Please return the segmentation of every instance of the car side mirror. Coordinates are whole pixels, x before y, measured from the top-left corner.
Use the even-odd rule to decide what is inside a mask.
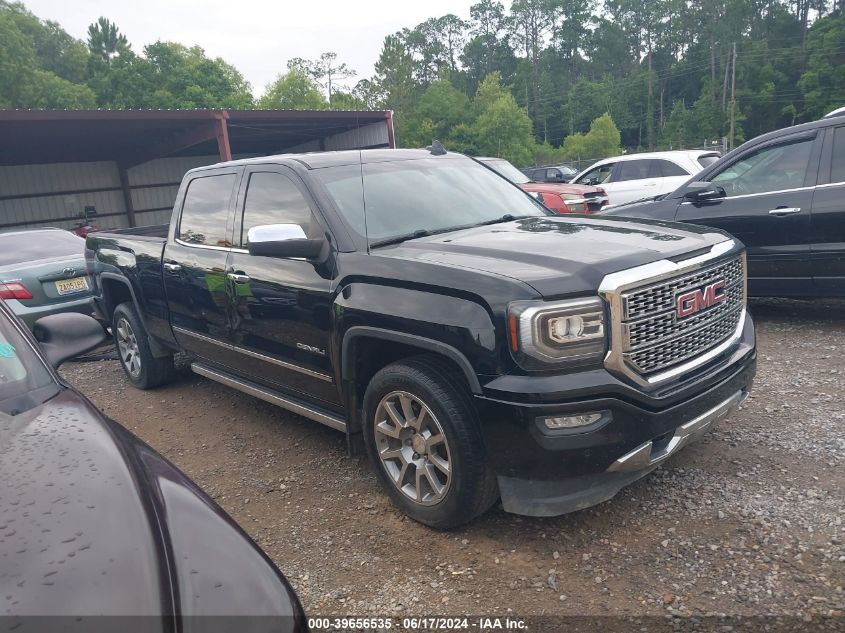
[[[274,224],[272,225],[261,225],[250,228],[248,232],[248,251],[251,255],[284,258],[300,258],[313,259],[319,257],[326,242],[324,239],[308,239],[302,227],[296,224]]]
[[[588,180],[588,184],[591,186],[595,186],[599,184],[599,180],[597,177],[593,177]]]
[[[101,345],[107,338],[106,332],[100,323],[90,316],[79,313],[70,312],[45,316],[35,321],[33,328],[33,333],[43,353],[54,368],[58,368],[63,362],[87,352]]]
[[[684,194],[684,198],[693,202],[705,202],[726,197],[726,192],[724,188],[709,182],[696,181],[689,184]]]

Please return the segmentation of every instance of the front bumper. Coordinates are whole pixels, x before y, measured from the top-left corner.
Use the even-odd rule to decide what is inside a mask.
[[[503,504],[506,511],[533,516],[553,516],[585,508],[609,499],[625,486],[649,473],[663,461],[710,428],[715,421],[728,415],[745,397],[751,388],[756,369],[753,325],[749,318],[741,342],[726,359],[684,385],[650,394],[634,389],[614,388],[615,384],[604,372],[586,372],[556,378],[576,386],[570,391],[571,399],[550,402],[535,390],[525,401],[508,402],[489,397],[491,390],[477,399],[487,453],[497,475]],[[587,427],[551,431],[540,421],[544,416],[581,414],[600,411],[601,419]],[[559,384],[553,391],[558,394],[567,391]]]

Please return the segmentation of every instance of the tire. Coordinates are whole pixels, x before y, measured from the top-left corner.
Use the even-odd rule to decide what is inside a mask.
[[[174,373],[173,355],[158,358],[153,356],[151,352],[147,333],[132,303],[127,302],[118,305],[114,312],[112,323],[112,330],[116,348],[121,366],[132,385],[143,390],[155,387],[170,381]]]
[[[487,460],[478,421],[468,391],[446,365],[434,357],[420,356],[394,363],[377,372],[366,389],[363,405],[363,433],[366,450],[382,486],[395,504],[412,519],[436,529],[449,529],[468,523],[488,510],[499,499],[496,478]],[[437,440],[438,434],[443,436],[443,442]]]

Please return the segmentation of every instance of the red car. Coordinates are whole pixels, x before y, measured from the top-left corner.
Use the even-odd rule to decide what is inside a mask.
[[[505,178],[518,185],[524,190],[535,195],[545,206],[559,214],[578,213],[594,213],[608,205],[609,199],[606,192],[598,187],[565,183],[536,182],[531,180],[508,161],[500,158],[486,157],[476,159]]]

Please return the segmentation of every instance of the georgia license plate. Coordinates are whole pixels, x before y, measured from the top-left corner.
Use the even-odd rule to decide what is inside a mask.
[[[56,281],[55,284],[59,295],[64,295],[77,293],[86,291],[88,288],[87,279],[84,277],[79,277],[75,278]]]

